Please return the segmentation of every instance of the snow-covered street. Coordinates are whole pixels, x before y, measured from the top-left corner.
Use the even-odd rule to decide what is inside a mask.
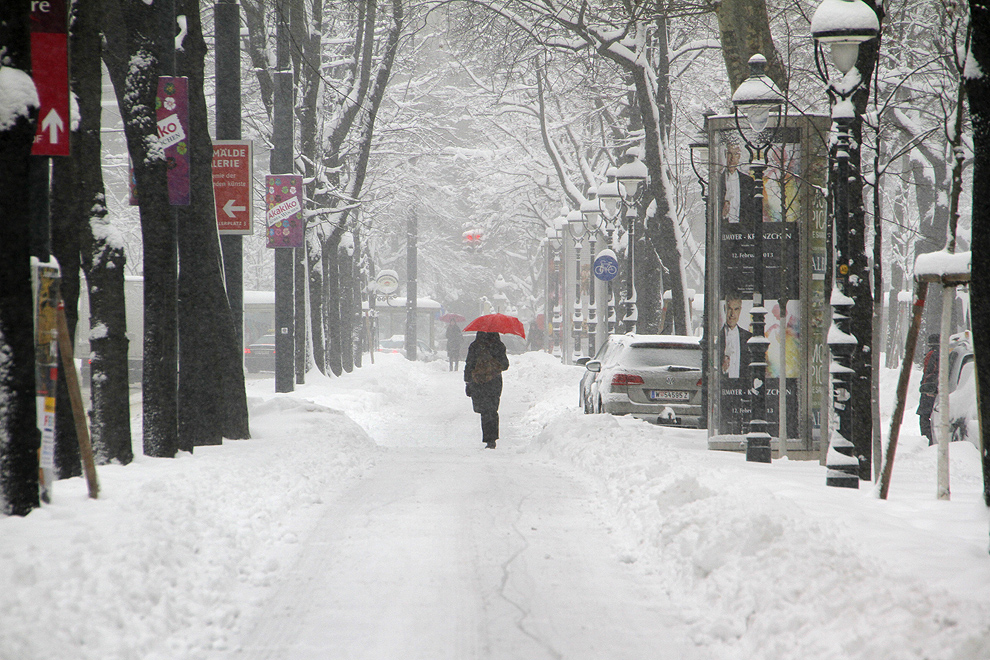
[[[935,501],[935,452],[918,434],[916,417],[908,415],[888,501],[877,500],[867,484],[859,491],[827,488],[818,462],[746,463],[742,455],[707,451],[704,431],[660,428],[632,419],[582,415],[577,408],[578,367],[564,366],[547,354],[514,355],[505,378],[500,446],[486,451],[460,374],[446,372],[446,362],[411,363],[396,355],[382,355],[351,374],[329,380],[313,372],[293,394],[275,396],[271,377],[249,381],[253,439],[200,448],[175,460],[138,457],[132,465],[100,467],[101,500],[87,500],[83,479],[57,482],[54,501],[24,518],[0,518],[0,659],[9,660],[53,658],[250,660],[257,659],[664,659],[926,659],[987,660],[990,656],[990,518],[981,502],[978,451],[969,443],[952,444],[952,502]],[[884,373],[885,391],[892,391],[896,374]]]

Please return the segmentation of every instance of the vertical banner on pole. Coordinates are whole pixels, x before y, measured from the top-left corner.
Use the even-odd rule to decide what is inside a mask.
[[[212,173],[218,231],[221,235],[232,234],[253,234],[253,142],[249,140],[214,140],[213,145]]]
[[[190,162],[188,129],[189,125],[188,110],[188,80],[184,77],[161,76],[159,80],[156,101],[158,135],[165,153],[170,205],[188,205],[190,201]]]
[[[57,308],[59,297],[60,272],[57,266],[36,263],[34,276],[37,293],[35,307],[35,341],[36,363],[35,372],[38,426],[41,432],[41,445],[39,459],[40,472],[39,477],[41,499],[46,502],[50,501],[51,488],[54,478],[54,435],[56,390],[59,354],[57,344]]]
[[[70,155],[69,144],[70,117],[69,106],[69,89],[66,4],[64,0],[45,0],[31,3],[31,52],[32,76],[39,98],[39,110],[36,134],[31,155],[42,156],[66,156]]]
[[[267,248],[299,248],[304,246],[304,231],[302,179],[300,175],[266,175],[266,202]]]

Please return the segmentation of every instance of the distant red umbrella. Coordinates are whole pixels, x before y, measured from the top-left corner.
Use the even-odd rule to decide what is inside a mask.
[[[491,314],[478,317],[466,326],[463,331],[492,332],[496,332],[502,334],[515,334],[525,339],[525,333],[523,325],[518,318],[509,316],[502,314]]]
[[[447,313],[439,317],[440,321],[445,323],[456,322],[460,323],[465,321],[467,319],[465,317],[459,314],[453,313]]]

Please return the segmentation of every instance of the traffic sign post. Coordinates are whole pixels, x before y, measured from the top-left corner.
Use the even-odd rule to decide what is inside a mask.
[[[213,156],[212,171],[217,224],[220,234],[246,235],[253,234],[253,142],[249,140],[214,140],[213,145]]]
[[[32,2],[31,25],[32,76],[39,98],[39,109],[37,129],[32,151],[35,156],[70,156],[69,133],[70,116],[69,111],[69,87],[67,33],[67,14],[64,0],[37,0]]]

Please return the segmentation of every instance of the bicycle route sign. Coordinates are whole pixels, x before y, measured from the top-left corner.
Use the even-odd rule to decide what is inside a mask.
[[[615,253],[610,249],[604,249],[598,253],[593,264],[593,272],[595,277],[603,281],[610,281],[616,277],[619,271],[618,262]]]

